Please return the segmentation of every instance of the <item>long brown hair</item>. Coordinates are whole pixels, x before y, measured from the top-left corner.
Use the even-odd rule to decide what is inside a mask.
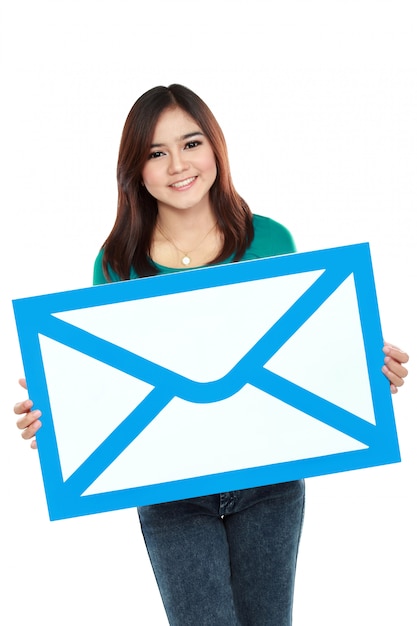
[[[142,184],[142,172],[149,155],[155,127],[162,112],[168,108],[179,107],[193,118],[207,137],[214,152],[217,168],[217,177],[210,191],[210,199],[224,242],[221,252],[211,263],[217,263],[233,255],[236,261],[240,259],[253,238],[252,214],[247,204],[234,188],[231,177],[226,144],[221,128],[207,105],[191,90],[181,85],[173,84],[168,87],[158,86],[144,93],[134,104],[127,117],[122,134],[117,169],[118,197],[117,215],[114,226],[104,244],[103,268],[105,275],[109,280],[108,265],[112,268],[122,280],[129,279],[131,267],[140,276],[156,275],[159,271],[148,257],[157,216],[157,202]]]

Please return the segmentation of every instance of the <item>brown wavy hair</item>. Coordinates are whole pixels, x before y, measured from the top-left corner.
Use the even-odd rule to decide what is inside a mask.
[[[235,261],[239,261],[253,238],[252,213],[244,200],[236,191],[232,182],[226,144],[223,133],[213,114],[203,100],[188,88],[178,84],[173,84],[168,87],[158,86],[144,93],[134,104],[127,117],[122,134],[117,167],[118,201],[116,221],[103,246],[103,271],[109,281],[108,265],[123,280],[129,279],[132,267],[140,277],[158,274],[158,269],[151,261],[149,254],[158,211],[157,202],[142,184],[142,172],[149,155],[155,127],[162,112],[169,108],[179,107],[194,119],[208,139],[214,152],[217,168],[217,176],[209,193],[211,204],[224,240],[223,248],[211,264],[218,263],[233,255]]]

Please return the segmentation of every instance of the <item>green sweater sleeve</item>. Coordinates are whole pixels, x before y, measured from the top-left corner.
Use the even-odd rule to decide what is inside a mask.
[[[292,235],[283,225],[268,217],[258,215],[254,215],[253,220],[255,235],[251,244],[245,253],[244,258],[245,260],[262,258],[284,254],[294,253],[296,249]]]

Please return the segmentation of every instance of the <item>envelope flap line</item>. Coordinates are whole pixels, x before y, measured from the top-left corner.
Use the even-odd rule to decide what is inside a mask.
[[[305,389],[263,368],[262,370],[254,370],[251,376],[250,383],[269,394],[318,420],[363,443],[369,447],[375,444],[381,433],[375,426],[344,409]]]
[[[51,315],[45,316],[39,331],[53,339],[106,364],[146,382],[152,386],[175,390],[174,394],[185,400],[203,403],[220,401],[235,394],[247,381],[247,372],[264,365],[299,327],[341,283],[351,272],[347,267],[337,266],[324,272],[226,375],[215,381],[203,382],[194,381],[97,336],[68,322]]]
[[[172,390],[177,396],[189,401],[202,403],[218,401],[229,397],[238,391],[246,381],[238,376],[234,367],[228,374],[216,381],[202,382],[193,381],[181,375],[114,344],[60,319],[50,316],[40,328],[40,333],[88,356],[137,378],[155,387]]]
[[[173,380],[177,381],[181,376],[128,350],[94,335],[76,326],[49,315],[42,324],[38,325],[38,332],[82,353],[130,375],[140,379],[149,384],[155,386],[159,384],[171,385]]]
[[[260,339],[241,360],[237,367],[245,369],[263,366],[318,308],[341,284],[352,273],[351,268],[337,266],[324,272],[265,334]]]

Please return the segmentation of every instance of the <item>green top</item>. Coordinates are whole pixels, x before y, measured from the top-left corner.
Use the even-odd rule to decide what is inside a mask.
[[[291,234],[284,226],[275,221],[270,218],[258,215],[253,215],[254,237],[252,242],[243,255],[241,261],[257,259],[295,252],[295,245]],[[93,282],[94,285],[103,284],[108,282],[104,274],[102,266],[103,249],[101,249],[95,261],[94,267]],[[189,268],[171,268],[154,263],[161,274],[166,274],[174,272],[187,270]],[[119,277],[109,266],[109,272],[112,282],[120,281]],[[130,278],[140,278],[132,267],[130,273]],[[233,262],[233,257],[230,257],[221,263],[224,264]]]

